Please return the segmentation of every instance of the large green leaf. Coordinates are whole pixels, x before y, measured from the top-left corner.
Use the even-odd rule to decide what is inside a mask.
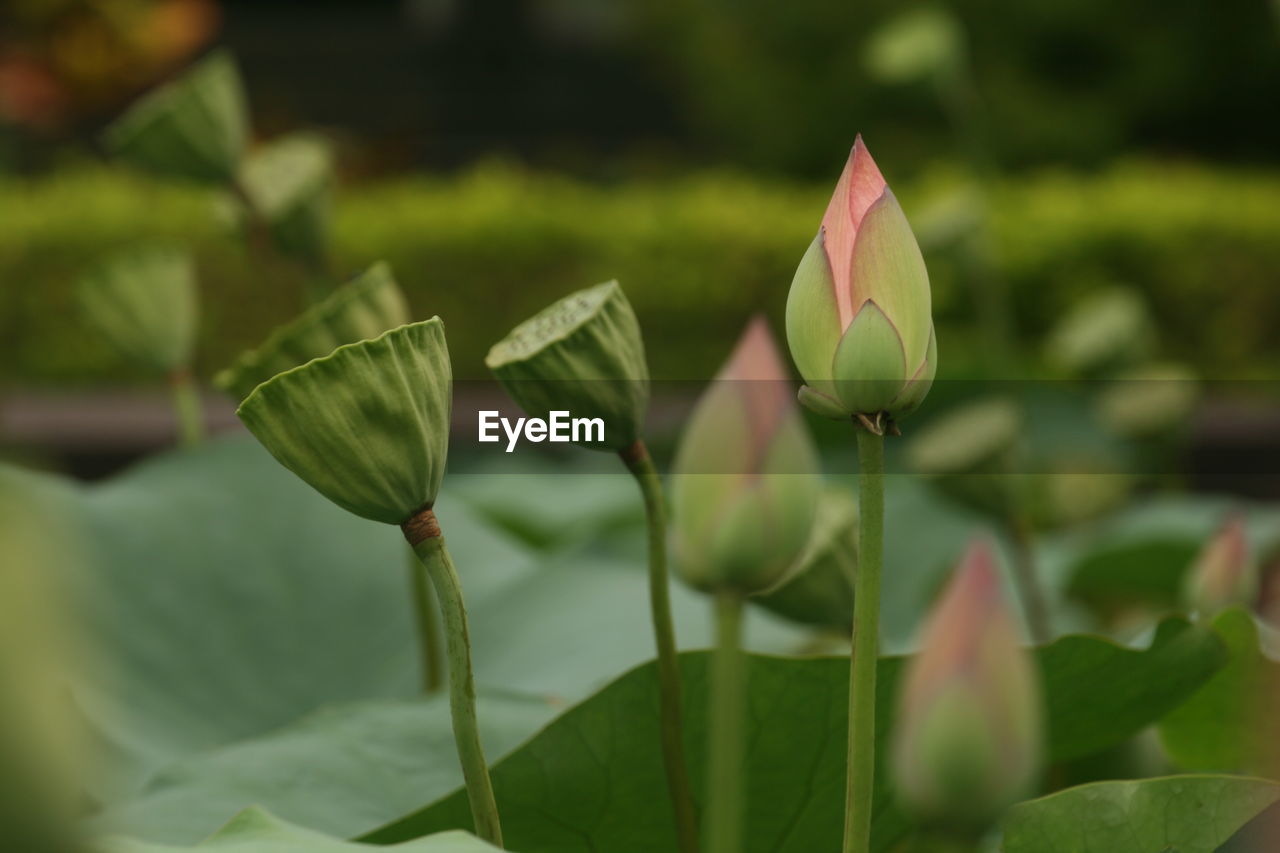
[[[494,767],[493,778],[508,842],[521,853],[675,849],[657,744],[656,682],[652,664],[631,671],[561,717]],[[749,689],[747,779],[749,850],[779,852],[839,849],[843,807],[847,713],[848,664],[845,658],[792,659],[751,656],[748,669]],[[1203,683],[1222,662],[1222,648],[1213,634],[1172,619],[1160,628],[1150,648],[1138,652],[1095,637],[1065,637],[1038,652],[1049,712],[1049,754],[1056,760],[1118,743],[1160,717]],[[696,794],[701,794],[705,782],[708,655],[689,652],[681,657],[686,717],[686,743]],[[387,844],[444,829],[470,826],[466,797],[456,793],[365,838]],[[910,826],[890,798],[883,769],[878,775],[874,834],[876,850],[887,850]],[[902,658],[885,658],[880,661],[877,703],[878,743],[886,743]]]
[[[1005,817],[1003,853],[1212,853],[1253,818],[1280,798],[1280,784],[1243,777],[1216,776],[1178,776],[1134,781],[1092,783],[1014,806]]]
[[[194,847],[161,845],[127,839],[111,839],[98,844],[100,853],[175,853],[194,849],[223,851],[227,853],[355,853],[373,850],[369,846],[339,840],[285,822],[255,807],[242,812],[214,835]],[[408,853],[484,853],[498,849],[464,832],[448,831],[387,848]]]

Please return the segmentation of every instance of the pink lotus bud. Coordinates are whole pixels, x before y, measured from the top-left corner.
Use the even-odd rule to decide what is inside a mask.
[[[774,584],[799,556],[808,540],[822,486],[818,456],[791,391],[790,379],[765,321],[757,316],[746,329],[727,363],[700,399],[681,439],[673,467],[673,532],[678,568],[686,582],[705,590],[731,588],[744,593],[756,592]]]
[[[1039,772],[1042,752],[1042,708],[1038,675],[1030,655],[1021,643],[1015,618],[1003,600],[991,544],[981,540],[971,543],[945,592],[929,617],[920,652],[911,660],[901,688],[891,758],[897,790],[905,806],[927,821],[983,826],[1027,793]]]
[[[916,408],[926,395],[936,370],[936,345],[931,314],[931,292],[923,257],[905,216],[859,135],[824,216],[818,234],[801,261],[792,284],[787,303],[787,336],[794,361],[809,387],[801,395],[807,405],[828,416],[891,414],[899,417]]]
[[[1224,523],[1212,538],[1206,542],[1190,569],[1186,583],[1186,598],[1191,607],[1207,617],[1234,605],[1247,605],[1252,603],[1258,592],[1257,571],[1249,552],[1243,517],[1233,514]]]

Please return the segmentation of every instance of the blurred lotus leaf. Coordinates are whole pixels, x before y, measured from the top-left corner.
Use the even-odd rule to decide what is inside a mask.
[[[171,247],[141,246],[118,252],[103,260],[81,278],[77,291],[78,298],[87,319],[119,350],[134,362],[164,373],[178,370],[189,365],[197,326],[198,302],[193,261],[185,251]]]
[[[103,143],[117,157],[139,168],[159,174],[203,183],[228,184],[236,181],[247,140],[249,126],[245,92],[235,63],[229,51],[217,50],[193,66],[180,77],[147,94],[106,130]]]
[[[865,64],[872,75],[887,83],[901,83],[953,73],[960,67],[964,52],[964,35],[960,22],[944,8],[934,6],[911,10],[892,19],[871,35],[865,50]]]
[[[450,420],[452,375],[442,320],[436,317],[387,332],[375,339],[342,346],[327,356],[289,370],[256,387],[236,412],[248,428],[278,461],[334,503],[359,516],[396,525],[420,509],[434,504],[446,464]]]
[[[930,478],[940,491],[963,504],[990,513],[1005,514],[1025,485],[1025,476],[1015,471],[1025,425],[1022,409],[1010,399],[996,397],[965,404],[933,420],[915,435],[907,449],[907,461],[911,469]]]
[[[515,328],[510,334],[491,348],[484,361],[510,395],[530,417],[546,418],[552,410],[569,411],[574,418],[600,418],[605,426],[605,444],[586,444],[590,449],[624,450],[641,437],[649,399],[649,376],[642,335],[632,307],[616,280],[569,294]]]
[[[1100,417],[1107,426],[1120,434],[1137,438],[1148,437],[1174,430],[1187,423],[1199,396],[1199,385],[1194,372],[1186,366],[1175,364],[1152,364],[1127,371],[1106,385],[1097,402]]]
[[[307,133],[298,133],[274,141],[253,152],[242,169],[240,185],[268,224],[274,243],[285,253],[318,267],[323,265],[329,244],[333,157],[331,147],[323,138]]]
[[[1093,293],[1068,311],[1051,332],[1046,343],[1046,357],[1052,365],[1073,375],[1095,376],[1127,367],[1147,355],[1155,343],[1154,325],[1141,295],[1131,289],[1116,287]]]
[[[260,346],[241,355],[233,365],[216,376],[215,383],[242,401],[260,384],[280,373],[326,355],[342,345],[374,338],[390,329],[406,324],[410,317],[408,305],[387,264],[379,262],[291,321],[273,331]]]
[[[847,489],[830,486],[820,496],[810,538],[803,553],[776,585],[752,598],[753,602],[794,622],[847,632],[852,627],[854,606],[853,585],[857,562],[858,505]]]

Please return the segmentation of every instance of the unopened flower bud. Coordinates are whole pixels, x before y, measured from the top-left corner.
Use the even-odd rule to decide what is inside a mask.
[[[981,540],[971,544],[927,624],[921,649],[909,665],[903,681],[893,735],[892,770],[902,803],[923,820],[964,827],[982,827],[994,820],[1001,811],[1027,794],[1039,771],[1042,753],[1042,707],[1038,674],[1027,650],[1020,643],[1016,622],[1002,598],[991,545]]]
[[[732,589],[749,595],[776,583],[802,552],[809,537],[821,483],[819,459],[791,391],[789,379],[764,319],[757,318],[748,326],[728,362],[700,399],[682,436],[673,467],[673,534],[678,571],[691,586],[707,590]]]
[[[823,416],[854,415],[902,417],[920,405],[933,381],[937,360],[928,275],[917,242],[902,210],[859,136],[816,236],[797,269],[788,298],[786,320],[787,336],[793,359],[809,387],[801,400]]]
[[[825,489],[820,495],[810,536],[803,552],[776,584],[752,597],[754,603],[795,622],[838,631],[847,637],[853,625],[854,579],[857,563],[858,506],[847,489],[832,486]]]
[[[624,451],[641,438],[649,397],[649,376],[639,323],[619,284],[613,280],[566,296],[521,324],[491,349],[484,361],[510,395],[530,417],[547,418],[552,411],[566,411],[576,418],[600,419],[604,422],[605,442],[584,444],[591,449]]]
[[[1185,595],[1189,605],[1202,615],[1211,616],[1231,606],[1253,604],[1258,592],[1258,573],[1249,551],[1243,517],[1233,514],[1205,544],[1190,568],[1185,587]]]

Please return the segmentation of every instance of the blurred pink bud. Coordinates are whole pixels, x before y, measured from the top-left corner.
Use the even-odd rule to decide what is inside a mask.
[[[1251,605],[1258,592],[1257,572],[1249,552],[1243,517],[1237,514],[1229,517],[1210,540],[1206,542],[1190,568],[1186,584],[1186,600],[1194,610],[1209,616],[1234,605]]]

